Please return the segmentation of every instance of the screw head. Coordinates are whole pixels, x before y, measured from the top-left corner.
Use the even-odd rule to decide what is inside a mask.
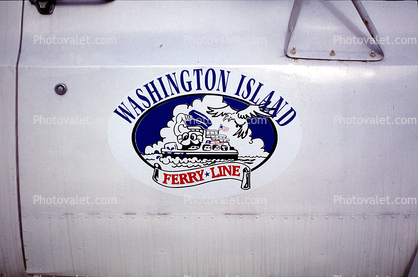
[[[59,95],[63,95],[67,92],[67,88],[65,84],[61,83],[60,83],[56,85],[55,88],[55,92]]]
[[[292,54],[296,54],[296,47],[293,47],[291,51]]]

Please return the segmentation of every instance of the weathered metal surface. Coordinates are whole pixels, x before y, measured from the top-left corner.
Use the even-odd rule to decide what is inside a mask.
[[[155,1],[116,1],[103,5],[58,5],[51,16],[41,16],[34,7],[25,9],[22,54],[19,69],[19,91],[18,100],[20,180],[25,250],[29,273],[48,275],[139,276],[401,276],[407,272],[416,252],[417,204],[370,204],[371,199],[417,198],[417,176],[414,170],[418,160],[416,120],[406,124],[395,124],[397,119],[417,118],[416,102],[418,54],[415,44],[384,44],[385,59],[378,63],[311,61],[296,61],[285,57],[283,48],[292,1]],[[263,81],[283,92],[298,112],[302,130],[302,140],[297,157],[280,177],[260,188],[230,197],[205,198],[174,195],[155,190],[134,179],[116,161],[110,150],[108,140],[108,120],[121,98],[137,85],[177,70],[199,68],[204,66],[236,71]],[[417,16],[416,3],[367,2],[365,6],[381,36],[396,38],[417,37]],[[88,38],[92,41],[103,38],[108,39],[106,44],[80,44]],[[66,84],[67,92],[59,96],[54,89],[60,83]],[[103,204],[86,204],[87,197]],[[363,204],[353,204],[354,198],[363,200]],[[396,23],[387,21],[390,17],[397,17]],[[79,42],[71,45],[70,38]]]

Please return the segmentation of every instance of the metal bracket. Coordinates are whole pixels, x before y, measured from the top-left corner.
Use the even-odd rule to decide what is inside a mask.
[[[39,13],[44,15],[48,15],[53,13],[55,7],[56,1],[57,0],[30,0],[31,3],[35,5]]]
[[[291,38],[297,23],[303,0],[295,0],[288,23],[288,28],[284,48],[285,55],[290,58],[299,59],[331,60],[350,61],[379,61],[383,59],[384,55],[383,51],[379,43],[379,36],[377,30],[374,25],[371,19],[360,0],[351,0],[360,17],[362,21],[366,27],[369,33],[374,40],[377,47],[376,51],[371,51],[369,58],[346,57],[342,57],[338,56],[334,50],[331,51],[324,54],[318,54],[317,51],[310,51],[312,52],[317,52],[311,57],[303,56],[309,51],[303,51],[304,53],[298,56],[296,46],[289,50],[289,46]]]

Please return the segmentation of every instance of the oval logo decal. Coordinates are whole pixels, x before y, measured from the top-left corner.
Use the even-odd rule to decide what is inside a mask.
[[[132,176],[142,183],[171,194],[200,197],[227,197],[260,187],[276,179],[293,161],[298,151],[301,139],[301,130],[297,112],[282,95],[281,91],[270,88],[256,79],[230,70],[215,68],[192,68],[167,73],[142,84],[131,91],[115,106],[109,124],[108,132],[110,148],[120,165]]]

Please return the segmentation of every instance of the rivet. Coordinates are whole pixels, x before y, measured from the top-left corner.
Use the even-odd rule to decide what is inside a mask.
[[[124,217],[122,213],[120,216],[120,218],[123,218]]]
[[[164,252],[164,249],[161,249],[161,252]]]
[[[260,217],[258,215],[254,217],[257,219]]]
[[[88,216],[86,213],[85,218],[89,218],[89,214]]]
[[[251,252],[251,255],[254,255],[254,252]]]
[[[381,216],[379,214],[378,219],[381,219]]]
[[[23,232],[26,232],[26,229],[23,229]]]
[[[47,217],[52,218],[52,216],[50,215]]]
[[[241,215],[238,217],[241,219],[244,217]]]
[[[364,219],[367,219],[369,217],[365,216],[364,215]]]
[[[356,217],[352,216],[351,219],[354,219]]]
[[[42,271],[42,269],[39,269],[39,271]]]
[[[160,215],[159,216],[158,214],[157,219],[160,219]]]
[[[96,216],[99,218],[101,218],[101,215]]]
[[[342,216],[339,216],[339,219],[342,220]]]
[[[61,215],[61,219],[65,218],[63,217],[65,216]]]
[[[61,83],[60,83],[56,85],[54,89],[57,94],[59,95],[63,95],[67,92],[67,88],[65,84]]]
[[[79,250],[82,250],[82,247],[79,247]]]
[[[132,215],[132,219],[135,219],[135,215]]]
[[[335,56],[335,51],[333,49],[330,53],[330,56]]]
[[[198,219],[201,219],[201,216],[199,214]]]
[[[74,215],[74,218],[77,218],[77,215]]]
[[[314,220],[314,217],[312,215],[311,219]]]
[[[300,220],[300,217],[298,215],[297,219]]]
[[[229,218],[229,215],[224,216],[227,218]]]
[[[399,248],[399,251],[402,251],[402,248]]]
[[[371,51],[370,55],[371,57],[375,57],[376,55],[377,54],[373,51]]]
[[[187,219],[187,216],[184,216],[184,219]]]
[[[324,255],[326,253],[322,252],[321,251],[321,255]]]
[[[23,245],[28,246],[28,244],[26,243]]]
[[[291,51],[292,54],[295,54],[296,52],[296,47],[293,47]]]
[[[109,215],[110,218],[113,218],[113,215]]]
[[[286,220],[289,218],[286,216],[283,218]]]
[[[214,219],[214,216],[212,214],[211,218]]]
[[[23,218],[26,218],[26,215],[23,215]]]
[[[173,216],[170,216],[171,219],[173,219]]]
[[[147,218],[146,214],[144,217],[145,218]]]
[[[36,215],[36,218],[39,219],[39,215]]]
[[[274,216],[271,216],[271,219],[274,219]]]
[[[406,215],[405,218],[409,218],[409,215]]]
[[[391,214],[391,218],[394,218],[396,216],[392,215]]]

